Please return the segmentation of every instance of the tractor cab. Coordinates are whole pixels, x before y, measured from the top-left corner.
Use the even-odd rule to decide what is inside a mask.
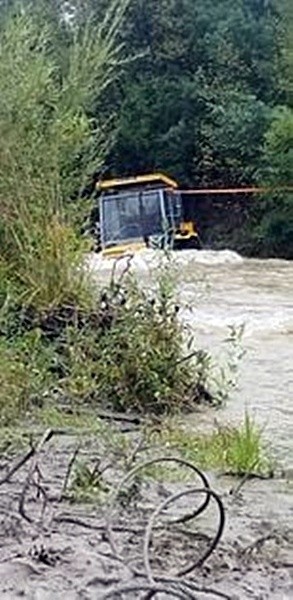
[[[165,249],[180,245],[180,241],[184,242],[192,237],[197,238],[197,233],[192,223],[183,224],[182,217],[182,196],[177,192],[178,186],[176,182],[161,173],[130,178],[107,180],[97,183],[97,189],[100,193],[99,202],[99,226],[100,246],[104,256],[119,256],[124,253],[131,252],[147,247]]]

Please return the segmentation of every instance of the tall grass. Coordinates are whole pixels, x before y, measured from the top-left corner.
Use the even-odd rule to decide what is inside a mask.
[[[263,443],[262,432],[251,416],[246,412],[242,423],[237,426],[228,425],[226,426],[218,426],[210,433],[198,433],[171,424],[170,430],[166,429],[162,431],[162,440],[170,446],[179,449],[183,456],[187,459],[195,462],[205,468],[216,468],[233,475],[242,476],[248,474],[271,474],[273,470],[273,463]]]
[[[121,10],[127,4],[122,0],[111,5],[103,23],[96,25],[89,23],[65,25],[61,20],[50,21],[49,16],[34,10],[33,4],[19,10],[16,3],[5,17],[0,29],[0,207],[1,215],[0,238],[1,266],[10,281],[14,280],[19,285],[24,301],[42,306],[70,300],[80,292],[80,286],[71,282],[77,272],[71,271],[82,242],[74,235],[71,222],[77,205],[82,210],[76,199],[88,176],[102,164],[111,131],[107,122],[102,125],[90,116],[93,104],[99,102],[105,89],[112,80],[119,64],[119,47],[117,36],[120,24]],[[60,37],[56,35],[56,23],[60,28]]]

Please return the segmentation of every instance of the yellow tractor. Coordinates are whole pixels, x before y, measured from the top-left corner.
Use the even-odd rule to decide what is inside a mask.
[[[200,248],[198,233],[194,221],[184,219],[184,213],[181,195],[176,182],[165,175],[160,173],[141,176],[101,181],[97,183],[97,190],[99,194],[99,246],[103,255],[115,257],[147,247],[166,249]]]

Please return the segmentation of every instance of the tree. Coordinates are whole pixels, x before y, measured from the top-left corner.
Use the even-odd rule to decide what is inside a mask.
[[[266,255],[280,256],[293,259],[293,189],[290,191],[269,193],[261,203],[261,216],[255,232],[260,250]],[[288,107],[278,107],[275,112],[273,121],[266,137],[265,153],[267,181],[273,186],[281,188],[285,186],[293,188],[293,111]]]
[[[253,182],[261,155],[270,107],[276,96],[277,64],[276,12],[272,3],[259,0],[160,0],[131,0],[127,20],[121,36],[124,44],[136,57],[128,66],[116,92],[111,91],[119,109],[117,142],[107,161],[113,172],[124,174],[156,168],[164,169],[180,179],[183,185]]]
[[[26,300],[49,304],[79,293],[72,273],[73,263],[79,256],[77,252],[78,242],[71,227],[76,204],[70,202],[96,168],[102,166],[108,146],[109,127],[99,119],[98,113],[93,116],[93,107],[101,97],[114,77],[119,61],[119,45],[117,38],[119,19],[114,10],[115,20],[110,29],[103,22],[97,26],[87,22],[66,26],[63,20],[48,12],[36,11],[33,3],[19,7],[17,2],[5,16],[0,28],[0,138],[0,199],[1,221],[0,241],[1,255],[0,267],[4,273],[1,283],[14,281],[15,285],[20,285]],[[65,31],[66,37],[60,35]]]
[[[286,103],[293,107],[293,6],[291,0],[279,0],[278,4],[279,8],[279,34],[280,56],[279,64],[281,76],[280,84],[285,93]]]
[[[293,47],[292,43],[293,37],[293,11],[292,4],[286,0],[282,0],[279,6],[279,39],[281,51],[279,55],[280,75],[280,85],[285,92],[284,100],[288,103],[275,108],[271,124],[266,136],[263,157],[263,167],[261,175],[262,180],[268,182],[274,187],[293,187]],[[293,191],[281,191],[268,194],[260,204],[258,223],[255,229],[255,236],[259,250],[266,255],[282,256],[286,258],[293,259]]]

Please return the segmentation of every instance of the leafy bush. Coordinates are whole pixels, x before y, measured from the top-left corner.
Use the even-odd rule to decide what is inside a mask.
[[[12,2],[1,15],[0,34],[0,138],[0,210],[1,214],[0,235],[0,351],[1,377],[0,410],[2,420],[11,420],[28,409],[33,399],[42,397],[58,379],[55,370],[54,346],[44,339],[43,322],[52,319],[52,314],[69,305],[78,311],[92,306],[93,296],[80,264],[85,245],[74,229],[77,212],[82,221],[84,208],[79,200],[80,192],[90,174],[102,165],[107,147],[106,141],[112,132],[112,126],[92,118],[92,104],[98,102],[117,70],[120,49],[117,36],[126,2],[113,0],[103,22],[96,24],[89,22],[66,22],[57,10],[49,10],[48,3],[36,6],[34,2]]]
[[[169,280],[170,274],[159,272],[159,283],[156,295],[151,299],[134,278],[128,278],[124,283],[124,288],[120,288],[120,300],[115,289],[111,302],[108,298],[107,311],[95,330],[91,323],[80,330],[71,327],[66,330],[65,354],[61,354],[63,369],[67,374],[62,383],[65,395],[83,402],[87,400],[93,403],[99,402],[108,407],[120,410],[129,410],[148,411],[156,413],[188,408],[204,398],[206,374],[202,353],[196,351],[189,357],[183,356],[183,328],[177,317],[177,310]]]
[[[5,382],[3,389],[9,398],[7,405],[11,407],[10,418],[17,416],[30,408],[57,402],[68,402],[75,409],[84,404],[115,410],[159,414],[192,408],[196,403],[211,398],[206,388],[207,374],[211,363],[200,350],[186,355],[184,349],[185,333],[178,317],[168,271],[159,271],[157,288],[151,298],[132,276],[117,284],[113,283],[97,297],[95,308],[90,309],[66,305],[39,311],[29,309],[14,313],[9,326],[9,312],[4,315],[3,344],[8,360],[13,365],[17,361],[17,375],[11,382],[10,371],[4,363],[2,371]],[[5,404],[0,395],[0,412],[6,416]]]
[[[82,289],[81,272],[74,268],[80,257],[83,245],[72,229],[78,211],[81,220],[84,208],[78,200],[80,191],[88,177],[102,164],[107,146],[106,140],[112,132],[105,122],[103,126],[91,114],[92,103],[98,100],[113,77],[119,61],[119,49],[117,38],[121,9],[127,2],[113,3],[109,9],[113,19],[110,24],[108,13],[99,25],[85,23],[68,25],[60,18],[50,19],[50,11],[41,12],[28,3],[22,9],[15,2],[2,20],[0,35],[0,135],[1,139],[0,160],[0,206],[1,216],[0,239],[1,263],[5,269],[7,286],[14,280],[14,292],[19,294],[22,301],[40,307],[78,299]]]
[[[13,422],[21,416],[25,415],[31,408],[33,404],[37,405],[40,404],[44,393],[48,390],[53,382],[53,378],[50,369],[53,353],[52,349],[42,344],[37,331],[27,334],[10,342],[4,339],[0,339],[0,424],[5,425]]]

